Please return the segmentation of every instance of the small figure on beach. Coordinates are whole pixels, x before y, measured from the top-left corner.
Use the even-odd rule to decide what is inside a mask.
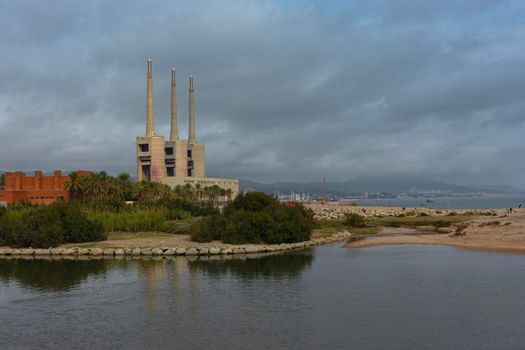
[[[522,203],[519,203],[518,208],[521,209],[522,207]]]
[[[511,214],[513,213],[513,208],[512,207],[510,208],[509,209],[508,213]]]

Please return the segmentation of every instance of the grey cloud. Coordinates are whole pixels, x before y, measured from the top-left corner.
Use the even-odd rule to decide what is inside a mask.
[[[518,158],[524,144],[525,78],[522,67],[525,56],[525,45],[520,38],[525,29],[519,14],[523,14],[525,7],[520,1],[453,1],[427,2],[403,0],[385,1],[324,1],[307,4],[259,1],[163,2],[118,1],[66,2],[3,2],[0,8],[4,29],[0,35],[0,53],[6,59],[0,70],[0,169],[35,168],[78,168],[134,171],[134,139],[145,131],[145,58],[154,58],[154,81],[156,128],[161,135],[169,132],[169,68],[177,67],[181,132],[187,132],[187,77],[191,71],[196,77],[198,138],[207,144],[208,173],[263,181],[284,180],[311,181],[326,175],[335,180],[380,173],[423,175],[461,183],[477,182],[510,183],[525,187],[521,174],[525,168]]]

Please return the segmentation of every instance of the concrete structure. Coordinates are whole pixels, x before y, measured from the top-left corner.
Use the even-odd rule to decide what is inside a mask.
[[[0,204],[13,204],[25,200],[35,204],[49,204],[59,200],[69,200],[69,191],[65,189],[65,185],[69,180],[69,176],[65,175],[59,170],[55,170],[53,175],[49,176],[44,176],[42,171],[35,171],[34,176],[27,176],[23,171],[11,172],[5,172],[5,189],[0,192]],[[76,172],[81,176],[90,174],[93,172],[80,170]]]
[[[168,141],[162,136],[155,134],[154,123],[153,80],[152,61],[148,58],[147,82],[146,121],[146,133],[144,137],[137,137],[136,151],[137,157],[137,181],[153,181],[167,184],[172,187],[189,184],[194,185],[199,184],[203,187],[216,185],[224,189],[229,189],[235,197],[239,191],[239,179],[211,178],[206,178],[205,157],[205,145],[197,142],[196,132],[194,79],[191,74],[189,78],[189,121],[188,140],[179,139],[177,105],[176,80],[176,71],[172,68],[171,75],[171,120],[170,137]]]

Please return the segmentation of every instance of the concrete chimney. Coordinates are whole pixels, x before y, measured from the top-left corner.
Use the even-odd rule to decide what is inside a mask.
[[[190,75],[189,80],[189,124],[188,143],[191,144],[195,144],[196,142],[195,118],[195,103],[194,92],[193,75]]]
[[[154,128],[154,116],[153,97],[153,93],[152,70],[152,62],[151,58],[148,58],[147,88],[147,118],[146,133],[146,137],[154,136],[155,133]]]
[[[171,124],[170,137],[170,141],[175,141],[179,139],[178,130],[177,107],[176,84],[176,71],[173,67],[170,74],[172,74],[171,79]]]

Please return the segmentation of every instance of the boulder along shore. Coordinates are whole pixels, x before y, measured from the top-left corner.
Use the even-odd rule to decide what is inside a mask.
[[[173,256],[177,255],[194,256],[226,255],[243,254],[252,254],[269,253],[308,248],[313,246],[341,241],[348,239],[352,235],[346,231],[341,231],[327,237],[317,238],[302,242],[264,245],[255,244],[241,245],[202,245],[194,244],[193,246],[179,247],[161,247],[153,248],[149,247],[145,248],[136,247],[122,248],[102,248],[68,247],[70,246],[45,249],[21,248],[0,248],[0,257],[25,256],[32,256],[36,258],[40,257],[45,258],[51,256],[68,256],[73,257],[86,256],[90,257],[105,256],[109,257],[122,256]]]

